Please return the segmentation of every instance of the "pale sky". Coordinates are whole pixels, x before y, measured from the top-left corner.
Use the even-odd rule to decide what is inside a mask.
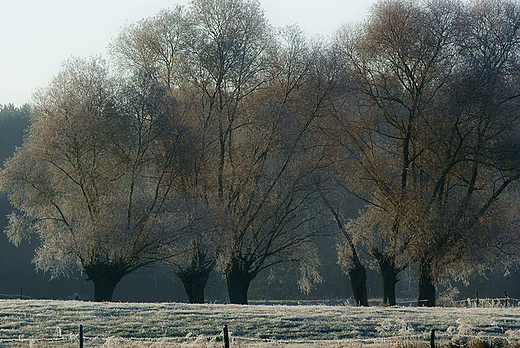
[[[98,54],[108,59],[106,47],[118,33],[122,26],[153,15],[165,8],[172,8],[177,4],[188,5],[189,0],[0,0],[0,104],[13,103],[18,106],[31,101],[32,93],[39,87],[45,87],[60,70],[62,62],[72,56],[87,57]],[[311,37],[317,35],[331,35],[343,23],[350,23],[364,20],[375,0],[259,0],[269,22],[276,27],[297,24]]]

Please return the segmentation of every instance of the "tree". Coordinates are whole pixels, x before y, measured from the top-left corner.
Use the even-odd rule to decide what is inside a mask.
[[[512,228],[512,220],[499,222],[488,214],[490,210],[503,209],[498,199],[517,178],[515,154],[517,141],[507,129],[517,129],[516,107],[518,91],[515,81],[517,55],[515,51],[517,37],[516,6],[509,3],[482,3],[471,5],[467,9],[493,8],[493,18],[484,16],[473,22],[461,4],[449,1],[434,1],[419,5],[411,1],[379,2],[368,22],[356,32],[343,32],[340,43],[351,67],[360,98],[355,108],[349,108],[343,143],[350,166],[355,172],[350,189],[366,199],[370,206],[354,224],[380,266],[384,287],[384,298],[390,305],[395,303],[395,283],[401,268],[416,262],[419,266],[419,305],[435,305],[435,283],[450,269],[462,276],[462,269],[475,269],[477,265],[488,263],[490,254],[489,241],[502,239],[500,235],[490,233],[488,222]],[[501,23],[491,30],[481,30],[472,40],[473,25]],[[489,153],[502,153],[500,165]],[[499,38],[504,40],[490,44],[486,38]],[[507,141],[515,150],[503,147]],[[510,214],[498,213],[502,218]]]
[[[434,304],[435,282],[446,270],[463,277],[472,269],[482,269],[495,262],[499,245],[509,240],[510,247],[516,244],[515,229],[519,228],[514,217],[518,203],[513,184],[519,180],[519,161],[518,154],[520,144],[518,136],[519,75],[518,57],[520,6],[516,3],[505,1],[475,3],[464,8],[460,52],[463,59],[456,67],[452,78],[442,92],[443,97],[435,107],[436,111],[444,113],[444,120],[435,125],[429,124],[429,131],[438,138],[435,144],[429,136],[431,156],[424,156],[428,164],[436,163],[436,171],[431,167],[431,186],[427,196],[428,219],[423,224],[428,230],[427,246],[423,243],[414,251],[419,257],[421,274],[419,283],[425,286],[425,292],[420,288],[419,301],[425,300],[427,304]]]
[[[192,159],[175,192],[185,210],[178,211],[180,215],[185,217],[185,222],[192,225],[184,231],[184,235],[174,244],[162,250],[171,256],[166,263],[183,283],[190,303],[204,303],[204,290],[209,275],[216,263],[215,247],[211,243],[213,235],[205,223],[201,224],[201,217],[196,215],[204,212],[207,219],[212,213],[197,201],[204,198],[205,184],[201,176],[201,164],[208,160],[208,152],[204,145],[207,133],[198,113],[202,113],[198,101],[198,92],[186,84],[188,67],[190,63],[190,53],[197,52],[194,43],[194,30],[192,22],[182,7],[178,6],[173,10],[164,10],[154,16],[126,26],[110,46],[110,51],[122,72],[128,74],[145,73],[175,96],[179,102],[178,110],[183,116],[184,124],[194,129],[191,133],[193,145],[196,149],[191,153]]]
[[[356,306],[368,306],[368,301],[366,281],[367,280],[366,271],[357,250],[356,242],[353,238],[353,234],[349,230],[348,226],[341,217],[338,209],[334,208],[329,200],[322,191],[320,191],[323,201],[333,218],[343,238],[343,240],[337,244],[338,258],[338,262],[344,271],[349,276],[352,293]],[[334,193],[337,197],[339,194],[339,189]]]
[[[243,100],[258,88],[263,78],[261,73],[265,59],[264,48],[267,42],[266,23],[257,3],[250,1],[194,1],[190,9],[190,17],[193,21],[195,37],[192,47],[187,70],[189,82],[196,90],[202,106],[199,128],[204,136],[203,145],[207,163],[200,172],[205,187],[199,190],[201,197],[210,197],[205,199],[214,211],[221,217],[218,232],[221,236],[220,244],[233,243],[228,238],[227,232],[230,207],[241,192],[235,187],[226,185],[243,185],[238,176],[239,170],[230,167],[242,160],[237,152],[240,127],[248,122],[243,107]],[[233,282],[226,276],[230,300],[233,304],[247,302],[247,296],[237,299],[235,295]],[[248,275],[244,280],[250,281]],[[226,179],[229,172],[232,176]]]
[[[302,227],[310,217],[303,213],[307,203],[312,197],[313,185],[309,185],[318,157],[318,151],[306,151],[310,146],[308,132],[322,102],[319,95],[309,95],[315,99],[298,104],[296,93],[311,92],[312,86],[302,87],[305,81],[310,82],[309,68],[312,62],[301,33],[286,31],[286,36],[292,38],[291,48],[278,48],[257,1],[229,1],[201,0],[192,2],[187,14],[190,36],[186,43],[188,48],[182,64],[185,74],[184,83],[171,90],[190,114],[190,125],[196,132],[197,150],[190,177],[183,184],[183,190],[192,199],[209,211],[216,221],[215,238],[218,262],[226,278],[230,300],[234,303],[247,303],[247,292],[251,281],[260,271],[283,262],[295,262],[302,265],[303,277],[302,287],[309,289],[309,279],[319,279],[315,271],[316,259],[310,244],[314,231],[304,231]],[[132,66],[154,66],[153,71],[165,71],[164,61],[149,63],[147,51],[141,43],[141,38],[155,35],[153,30],[142,36],[139,29],[132,33],[135,43],[119,40],[118,53],[132,52],[127,60]],[[195,247],[193,257],[182,270],[194,271],[200,263],[199,256],[215,255],[199,245],[196,238],[186,243]],[[324,92],[321,86],[315,85],[320,93]],[[204,264],[212,265],[209,259],[205,259]],[[132,65],[136,59],[139,63]]]
[[[165,244],[173,242],[177,231],[168,228],[168,221],[171,217],[169,193],[181,171],[188,151],[185,129],[175,121],[175,103],[147,79],[137,79],[120,89],[118,82],[109,76],[106,65],[99,59],[74,59],[65,63],[63,70],[37,97],[32,116],[33,121],[24,144],[6,164],[0,175],[2,191],[7,193],[11,204],[19,211],[9,216],[9,225],[6,232],[13,243],[18,244],[22,238],[34,233],[42,243],[34,259],[37,268],[58,276],[79,269],[95,284],[95,301],[110,301],[117,284],[124,276],[161,259],[160,248]]]
[[[246,105],[251,116],[245,129],[249,144],[236,143],[246,157],[231,164],[235,168],[239,168],[237,164],[244,164],[244,178],[256,178],[246,185],[233,188],[243,197],[233,203],[232,219],[236,227],[227,231],[230,237],[226,275],[229,293],[241,303],[247,303],[247,291],[250,281],[262,270],[283,262],[296,262],[303,266],[303,278],[299,285],[308,290],[313,283],[305,280],[320,281],[316,268],[316,257],[310,243],[318,233],[304,228],[308,221],[321,212],[310,208],[318,206],[319,196],[317,188],[329,161],[324,155],[323,144],[314,142],[319,139],[317,121],[330,107],[338,88],[334,56],[322,45],[318,44],[314,47],[308,47],[294,28],[286,30],[284,41],[278,48],[278,54],[274,65],[273,76],[259,92],[254,95],[257,99],[247,98]]]
[[[343,142],[344,119],[341,115],[349,114],[346,111],[355,99],[350,69],[342,57],[342,53],[338,46],[329,44],[319,50],[325,53],[320,61],[321,69],[316,73],[324,78],[326,89],[323,109],[315,125],[316,130],[313,141],[315,144],[323,146],[323,153],[328,162],[323,168],[325,173],[316,184],[323,205],[330,216],[338,232],[339,243],[337,243],[338,263],[345,273],[349,276],[352,293],[357,306],[368,306],[366,270],[358,253],[358,244],[346,223],[347,221],[342,215],[342,208],[348,199],[357,198],[350,192],[345,192],[346,184],[345,173],[352,168],[345,166],[345,157]]]

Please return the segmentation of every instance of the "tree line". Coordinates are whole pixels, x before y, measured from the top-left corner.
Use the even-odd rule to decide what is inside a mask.
[[[36,267],[58,277],[80,269],[94,284],[96,301],[111,300],[115,287],[125,275],[158,263],[171,270],[183,283],[190,302],[203,303],[205,284],[214,268],[225,276],[230,303],[247,304],[249,284],[261,272],[289,262],[299,268],[299,289],[309,292],[321,278],[314,240],[325,234],[337,234],[338,261],[349,276],[356,305],[367,305],[365,253],[378,264],[383,285],[383,303],[394,306],[399,273],[410,267],[418,268],[418,305],[435,306],[436,285],[449,278],[460,279],[498,265],[514,265],[518,260],[518,180],[520,176],[520,5],[512,0],[463,2],[454,0],[408,1],[379,1],[363,24],[342,26],[330,39],[308,39],[296,25],[276,30],[269,25],[257,0],[193,0],[188,8],[178,6],[124,27],[109,47],[112,65],[98,57],[69,59],[49,85],[37,93],[31,108],[31,124],[23,144],[0,172],[0,187],[15,208],[5,232],[15,245],[35,233],[41,242],[34,259]],[[357,218],[347,219],[343,207],[346,195],[365,203]],[[316,229],[315,221],[325,217],[332,223]]]

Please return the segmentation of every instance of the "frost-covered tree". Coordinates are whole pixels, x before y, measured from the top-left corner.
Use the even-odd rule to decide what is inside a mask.
[[[417,261],[419,272],[419,305],[435,305],[435,284],[450,270],[460,276],[489,263],[493,253],[493,241],[503,240],[515,226],[510,214],[506,213],[504,202],[516,196],[509,191],[518,178],[518,138],[515,134],[518,127],[518,4],[510,2],[481,2],[465,5],[452,1],[433,1],[422,4],[406,1],[381,2],[377,5],[368,21],[356,30],[344,31],[339,42],[352,69],[356,100],[337,120],[344,134],[340,144],[346,151],[346,165],[352,172],[350,189],[367,200],[368,208],[352,225],[380,266],[383,281],[385,304],[395,304],[395,284],[399,270]]]
[[[63,69],[46,88],[40,91],[35,100],[32,115],[32,124],[23,145],[7,163],[1,173],[1,188],[17,211],[11,214],[6,232],[12,242],[18,244],[25,237],[36,234],[41,244],[34,259],[37,268],[57,276],[80,270],[94,283],[96,301],[111,300],[115,287],[125,275],[155,262],[163,257],[160,250],[164,244],[173,242],[178,231],[169,225],[174,213],[170,199],[170,193],[184,166],[188,149],[185,129],[175,120],[175,102],[146,78],[138,78],[123,85],[109,76],[106,65],[99,59],[73,59],[66,62]]]
[[[335,205],[331,201],[321,189],[320,192],[322,199],[340,233],[336,247],[338,255],[338,263],[344,272],[349,276],[352,293],[356,306],[368,306],[367,281],[366,269],[362,262],[358,251],[359,247],[359,242],[355,240],[356,234],[352,232],[348,225],[346,220],[342,217],[338,201],[343,201],[347,199],[340,194],[344,191],[340,188],[336,188],[336,190],[331,190],[330,194],[333,194],[336,201]]]
[[[454,67],[451,77],[440,91],[441,98],[433,103],[432,112],[434,116],[423,128],[426,132],[419,138],[426,150],[418,163],[419,168],[428,173],[429,189],[423,190],[420,208],[416,213],[423,217],[418,225],[422,230],[422,238],[414,241],[411,249],[419,262],[419,300],[431,304],[435,297],[435,284],[446,271],[460,277],[466,277],[469,270],[485,269],[496,260],[496,252],[504,256],[505,249],[515,248],[516,234],[518,224],[515,217],[518,204],[516,183],[520,177],[520,139],[518,131],[520,123],[520,63],[520,3],[507,1],[484,1],[468,4],[462,9],[458,48],[458,54],[461,58]],[[443,115],[442,120],[434,115]]]
[[[168,259],[167,267],[183,282],[190,303],[204,303],[204,290],[209,275],[216,265],[216,250],[213,233],[216,222],[211,217],[212,211],[199,202],[207,195],[203,192],[211,189],[202,178],[203,164],[207,161],[209,155],[205,144],[208,134],[201,113],[199,92],[187,85],[189,65],[195,51],[194,28],[193,23],[183,7],[178,6],[173,10],[163,10],[156,15],[128,25],[124,27],[109,48],[118,67],[123,74],[133,74],[137,72],[145,72],[155,81],[173,93],[179,101],[179,110],[183,115],[186,125],[194,128],[192,143],[194,147],[193,160],[187,168],[179,187],[181,206],[185,209],[179,212],[190,226],[184,230],[184,235],[174,244],[164,249],[163,253],[169,253],[172,257]],[[213,229],[209,227],[210,220],[213,225]]]
[[[259,272],[283,262],[294,262],[302,266],[302,288],[309,289],[312,280],[319,279],[315,270],[317,263],[311,244],[311,236],[316,233],[302,228],[311,216],[304,213],[314,190],[312,179],[321,158],[317,147],[313,147],[309,139],[310,126],[324,106],[322,94],[327,94],[326,86],[318,85],[324,81],[317,72],[309,75],[311,64],[318,70],[320,62],[311,60],[309,48],[300,31],[287,29],[284,33],[291,45],[277,44],[257,1],[242,1],[197,0],[192,2],[182,20],[189,24],[186,46],[182,62],[183,81],[170,90],[182,103],[182,107],[189,115],[189,124],[196,132],[196,158],[191,169],[192,176],[183,181],[183,189],[191,200],[208,211],[215,222],[215,228],[193,231],[194,239],[186,240],[187,248],[194,252],[185,265],[177,265],[181,280],[184,274],[203,274],[207,268],[199,265],[213,266],[210,256],[216,255],[227,282],[230,301],[234,303],[246,303],[249,285]],[[125,38],[133,35],[134,43],[119,39],[113,47],[118,57],[124,57],[129,66],[135,67],[136,60],[143,66],[153,66],[159,77],[165,70],[165,61],[158,61],[148,64],[148,49],[140,44],[142,37],[140,29],[124,33]],[[304,93],[310,98],[301,104],[296,96]],[[125,55],[138,46],[145,50]],[[207,241],[214,241],[213,250],[207,248]],[[204,243],[199,243],[197,235],[204,235]],[[174,46],[171,42],[159,51]],[[153,37],[155,31],[147,31]]]

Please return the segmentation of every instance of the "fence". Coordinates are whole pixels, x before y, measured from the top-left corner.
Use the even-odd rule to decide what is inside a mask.
[[[520,313],[517,306],[520,300],[509,298],[475,299],[453,302],[453,308],[418,308],[413,305],[387,308],[376,306],[366,308],[341,305],[297,306],[262,305],[244,306],[214,304],[196,305],[173,303],[99,303],[76,301],[34,301],[6,300],[0,301],[0,314],[2,321],[0,328],[0,347],[106,347],[154,347],[227,347],[250,347],[269,347],[287,344],[291,346],[320,347],[325,342],[334,342],[335,346],[352,347],[375,343],[377,347],[395,347],[397,343],[421,342],[421,347],[432,341],[432,329],[436,330],[433,335],[435,343],[450,341],[455,336],[466,339],[477,338],[485,341],[510,340],[520,343]],[[232,332],[222,328],[228,324]],[[491,306],[500,310],[482,308]],[[304,345],[300,341],[311,342]],[[466,307],[476,308],[467,311]]]
[[[227,348],[268,347],[289,345],[293,347],[318,348],[332,343],[336,347],[379,347],[389,348],[394,347],[428,347],[433,348],[461,346],[472,347],[471,342],[476,341],[485,342],[489,345],[482,346],[503,347],[516,347],[520,341],[517,339],[513,339],[500,336],[484,335],[457,337],[447,335],[434,330],[425,333],[403,337],[386,337],[365,339],[361,338],[354,338],[335,342],[325,341],[314,341],[292,342],[284,341],[280,343],[266,340],[263,346],[258,340],[247,338],[232,339],[224,334],[220,337],[210,339],[194,340],[190,342],[181,342],[176,338],[164,339],[142,339],[120,338],[82,337],[78,334],[75,338],[28,340],[3,340],[0,347],[31,348],[35,347],[72,348],[83,348],[98,347],[111,348],[130,347],[134,348],[143,347],[178,348],[182,347],[199,348]]]
[[[439,307],[480,308],[501,308],[516,307],[520,307],[520,299],[508,297],[494,298],[479,298],[478,295],[474,298],[468,298],[464,300],[454,300],[444,301]],[[402,300],[398,302],[398,306],[409,307],[417,306],[418,302],[417,300]]]
[[[479,298],[478,294],[477,292],[475,298],[469,298],[465,300],[455,301],[451,301],[453,302],[453,306],[462,307],[472,308],[476,307],[487,308],[495,308],[520,307],[520,299],[512,298],[508,297],[506,292],[504,298]]]
[[[473,346],[469,343],[475,340],[499,347],[511,347],[517,345],[520,341],[519,339],[513,339],[502,336],[487,335],[478,333],[470,336],[452,336],[436,330],[432,330],[428,332],[398,337],[374,337],[369,339],[355,338],[337,342],[337,346],[346,347],[399,347],[414,346],[437,348],[447,346]],[[77,333],[74,337],[39,340],[8,340],[0,343],[0,347],[44,347],[69,348],[104,347],[108,348],[123,347],[146,347],[177,348],[184,347],[178,340],[173,338],[160,340],[146,339],[126,339],[91,337],[85,337],[83,326],[79,325]],[[228,326],[224,325],[220,337],[202,340],[197,345],[197,341],[184,344],[192,348],[215,348],[248,347],[249,343],[255,347],[262,347],[257,340],[250,338],[239,338],[238,341],[230,339]],[[326,341],[316,341],[312,343],[308,341],[300,343],[303,347],[322,347]],[[266,340],[266,347],[271,347],[273,343]],[[295,341],[290,347],[294,347],[299,344]],[[282,342],[282,346],[291,342]]]

